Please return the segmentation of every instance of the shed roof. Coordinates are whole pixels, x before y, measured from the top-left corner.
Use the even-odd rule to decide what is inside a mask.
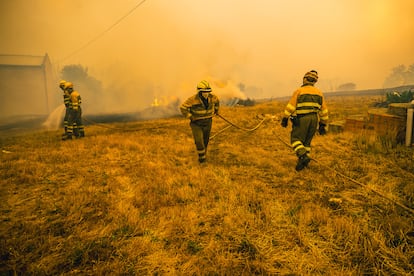
[[[47,53],[45,56],[41,56],[21,55],[0,55],[0,66],[41,66],[44,64]]]

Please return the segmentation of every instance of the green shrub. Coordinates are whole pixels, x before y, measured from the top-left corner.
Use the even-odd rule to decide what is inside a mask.
[[[386,95],[386,101],[388,104],[393,103],[407,103],[411,102],[414,98],[414,91],[413,93],[410,89],[409,91],[405,91],[401,93],[395,92],[388,92]]]

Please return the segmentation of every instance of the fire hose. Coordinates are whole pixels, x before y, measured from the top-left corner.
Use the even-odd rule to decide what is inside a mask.
[[[340,172],[333,168],[324,165],[314,158],[310,158],[312,160],[321,166],[328,169],[332,171],[343,178],[348,180],[360,186],[373,192],[379,196],[391,202],[414,215],[414,209],[411,208],[391,198],[372,188]],[[230,124],[230,125],[220,131],[213,136],[213,137],[223,132],[227,129],[233,126],[244,131],[249,132],[256,130],[266,119],[266,117],[256,126],[254,128],[248,129],[238,126],[228,120],[222,116],[218,114],[216,115],[225,121]],[[291,148],[291,145],[282,139],[279,135],[275,135],[281,142],[290,148]]]

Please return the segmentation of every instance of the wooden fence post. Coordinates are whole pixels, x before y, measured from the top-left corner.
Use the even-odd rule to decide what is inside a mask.
[[[413,116],[414,110],[412,105],[410,108],[407,108],[407,117],[406,134],[406,146],[411,146],[413,143]]]

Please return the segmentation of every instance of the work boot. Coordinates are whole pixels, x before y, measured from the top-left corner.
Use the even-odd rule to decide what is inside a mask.
[[[310,161],[311,160],[307,154],[305,154],[299,157],[295,170],[296,168],[296,171],[299,171],[303,169],[308,166],[308,165]]]
[[[198,156],[199,163],[204,163],[206,160],[206,154],[204,153],[199,153]]]

